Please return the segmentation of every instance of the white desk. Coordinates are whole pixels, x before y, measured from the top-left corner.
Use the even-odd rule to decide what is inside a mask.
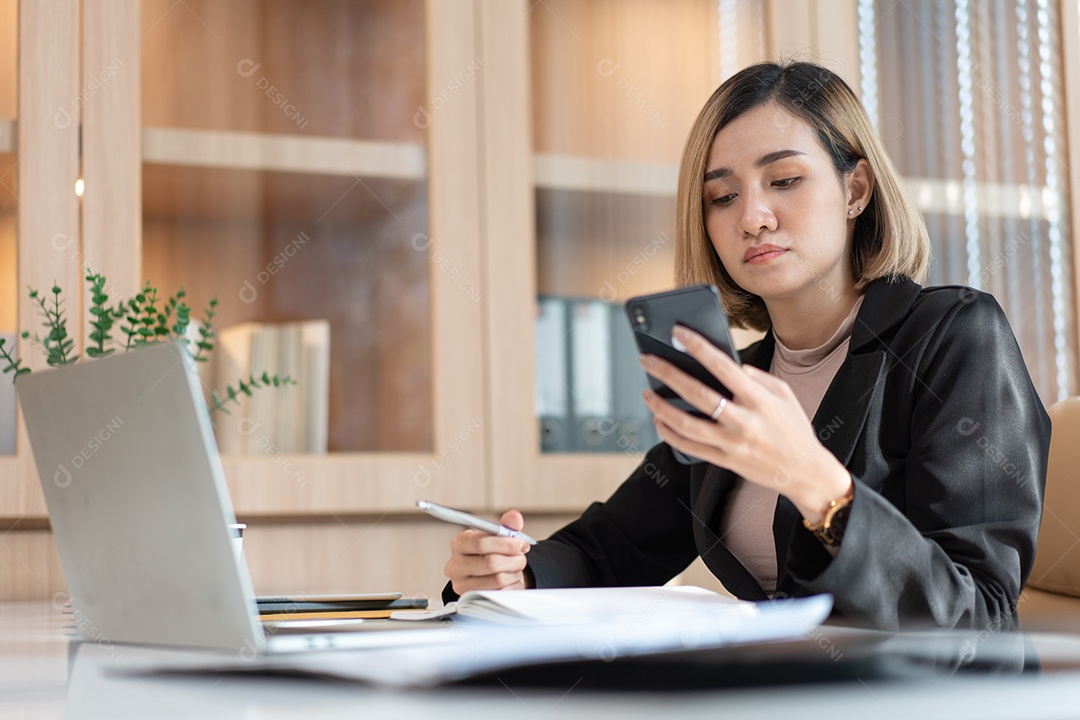
[[[1075,718],[1080,709],[1080,673],[1059,671],[999,677],[948,677],[910,682],[853,682],[821,686],[703,692],[635,693],[584,692],[570,687],[541,691],[502,687],[393,692],[334,682],[285,678],[190,677],[117,677],[106,671],[118,652],[127,661],[146,651],[126,646],[107,648],[73,643],[63,629],[64,619],[48,603],[0,604],[0,719],[168,718],[174,720],[296,718],[307,720],[350,717],[415,718],[575,718],[727,718],[878,718],[882,720],[920,720],[924,718]],[[1080,661],[1080,637],[1034,636],[1039,655],[1049,668],[1061,660]]]

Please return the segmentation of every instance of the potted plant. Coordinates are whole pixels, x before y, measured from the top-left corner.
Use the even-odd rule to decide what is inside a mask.
[[[183,287],[168,297],[160,296],[156,287],[148,280],[134,297],[110,306],[106,278],[101,274],[88,271],[85,279],[90,289],[91,331],[85,353],[88,358],[103,358],[119,350],[128,351],[153,343],[176,340],[190,347],[194,361],[205,363],[214,349],[214,327],[218,302],[216,297],[210,299],[200,322],[196,323],[194,338],[190,337],[191,313]],[[68,332],[61,287],[54,284],[48,296],[29,287],[29,298],[37,304],[45,333],[22,331],[21,336],[44,350],[49,367],[58,367],[75,363],[80,357],[74,350],[74,342]],[[230,384],[220,393],[215,389],[210,393],[209,412],[229,412],[227,404],[238,404],[241,396],[251,396],[256,389],[296,384],[290,375],[282,376],[264,371],[260,374],[253,373]],[[15,383],[22,374],[30,372],[21,359],[14,357],[4,338],[0,338],[0,361],[3,373],[10,373]],[[112,334],[118,329],[122,339],[118,340]]]

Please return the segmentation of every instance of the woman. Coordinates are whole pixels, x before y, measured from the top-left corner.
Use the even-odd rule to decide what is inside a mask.
[[[710,98],[691,130],[682,160],[678,193],[678,284],[715,283],[733,324],[767,331],[764,339],[743,351],[741,366],[689,330],[679,329],[675,337],[734,393],[730,401],[656,357],[642,357],[643,367],[712,419],[694,417],[645,392],[662,441],[606,503],[594,503],[580,518],[530,550],[519,541],[466,530],[452,539],[447,597],[472,589],[663,584],[699,555],[727,589],[745,600],[832,593],[837,614],[870,626],[1015,627],[1017,599],[1033,564],[1051,429],[1006,318],[992,296],[964,287],[921,288],[930,256],[926,230],[858,99],[838,76],[816,64],[763,64],[748,67],[723,84]],[[707,461],[690,467],[675,460],[673,450]],[[511,509],[501,521],[521,529],[522,515]]]

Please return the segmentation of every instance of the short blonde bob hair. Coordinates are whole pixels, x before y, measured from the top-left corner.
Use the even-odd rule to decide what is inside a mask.
[[[682,285],[701,283],[717,285],[733,326],[765,330],[772,325],[763,299],[737,286],[721,263],[704,226],[704,175],[713,140],[719,131],[744,113],[772,101],[814,128],[840,179],[853,171],[860,158],[868,160],[876,184],[869,204],[856,222],[850,257],[857,290],[862,291],[871,281],[884,277],[907,277],[919,283],[925,278],[930,259],[930,244],[924,220],[904,190],[898,174],[858,98],[840,77],[823,67],[808,62],[758,63],[735,74],[715,91],[698,116],[688,136],[681,163],[677,195],[676,283]]]

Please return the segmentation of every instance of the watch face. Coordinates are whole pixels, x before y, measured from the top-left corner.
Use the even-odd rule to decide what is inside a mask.
[[[834,513],[828,526],[827,533],[829,537],[830,544],[834,545],[838,545],[844,534],[850,511],[850,504],[846,504],[840,508]]]

